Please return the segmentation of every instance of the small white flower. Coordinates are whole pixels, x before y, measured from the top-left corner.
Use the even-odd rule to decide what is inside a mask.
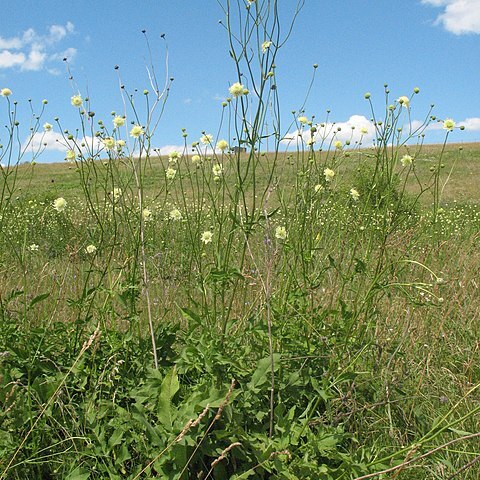
[[[46,122],[43,126],[44,131],[46,132],[51,131],[53,127],[50,123]]]
[[[124,140],[117,140],[116,142],[116,146],[118,150],[120,150],[125,147],[126,143]]]
[[[39,249],[39,245],[34,243],[32,244],[28,247],[29,250],[33,252],[34,251],[38,251]]]
[[[168,158],[170,163],[176,164],[179,158],[180,158],[180,154],[176,151],[173,151],[168,154]]]
[[[223,169],[222,165],[218,164],[214,164],[216,165],[213,165],[212,170],[213,175],[218,176],[222,175],[223,171]]]

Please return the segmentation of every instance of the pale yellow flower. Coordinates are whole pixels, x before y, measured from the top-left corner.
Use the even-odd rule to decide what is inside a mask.
[[[191,159],[193,164],[199,164],[201,160],[201,157],[198,155],[193,155]]]
[[[400,160],[401,163],[403,167],[405,167],[411,165],[413,161],[413,158],[409,155],[404,155]]]
[[[352,198],[354,201],[358,201],[360,197],[360,195],[358,191],[354,188],[351,188],[350,190],[350,194]]]
[[[81,96],[79,95],[75,95],[71,97],[71,104],[76,107],[78,107],[82,106],[83,101]]]
[[[338,140],[334,142],[334,147],[337,149],[341,149],[343,145],[341,141]]]
[[[275,232],[275,236],[277,239],[284,240],[287,238],[287,232],[285,227],[283,226],[277,226]]]
[[[204,134],[200,139],[201,143],[205,145],[209,145],[212,143],[213,139],[213,135],[209,134]]]
[[[126,142],[123,140],[117,140],[116,142],[116,146],[119,150],[123,148],[124,146],[125,148]]]
[[[328,168],[325,168],[324,171],[325,180],[328,182],[331,182],[333,179],[335,175],[335,173],[332,169]]]
[[[180,154],[176,151],[173,151],[168,154],[168,158],[170,163],[176,164],[179,158],[180,158]]]
[[[232,84],[229,89],[229,93],[234,97],[238,97],[244,94],[244,87],[241,83],[237,82],[233,84]]]
[[[121,116],[115,116],[112,121],[114,125],[114,127],[118,128],[119,127],[123,126],[125,123],[125,118]]]
[[[174,209],[170,211],[169,216],[170,219],[174,221],[178,221],[182,219],[182,213],[176,208],[174,208]]]
[[[305,116],[300,116],[299,115],[298,120],[301,124],[307,124],[308,122],[308,118]]]
[[[53,127],[50,123],[46,122],[43,126],[44,131],[51,131]]]
[[[121,188],[117,187],[115,187],[112,192],[112,195],[115,202],[119,200],[123,193]]]
[[[454,120],[452,119],[446,119],[443,124],[443,129],[444,129],[448,131],[453,131],[453,128],[454,130],[456,124]]]
[[[316,185],[315,185],[314,189],[315,193],[317,193],[323,190],[324,189],[323,185],[319,184],[318,184]]]
[[[134,125],[131,130],[130,132],[130,136],[134,138],[137,138],[145,134],[145,132],[142,127],[143,126],[138,125]]]
[[[12,91],[8,88],[2,88],[0,91],[0,95],[4,97],[7,97],[11,95],[12,93]]]
[[[175,178],[177,171],[174,169],[170,167],[168,167],[165,173],[168,180],[172,180]]]
[[[71,161],[75,160],[76,156],[75,152],[72,150],[68,150],[66,153],[65,159],[70,162],[73,162]]]
[[[407,108],[409,107],[410,99],[406,96],[400,96],[397,101],[403,106]]]
[[[91,244],[87,246],[85,250],[86,250],[86,253],[91,254],[95,253],[97,251],[97,247],[95,245]]]
[[[214,164],[212,168],[212,171],[215,176],[219,176],[223,173],[223,169],[222,165],[218,164]]]
[[[228,149],[228,144],[226,140],[221,140],[217,143],[216,148],[222,151]]]
[[[368,134],[368,131],[366,127],[362,127],[360,130],[361,134],[364,135]]]
[[[207,244],[211,242],[213,238],[213,233],[210,231],[205,231],[201,236],[201,241],[205,244]]]
[[[266,52],[272,44],[272,42],[270,41],[264,41],[261,46],[262,52],[262,53],[266,53]]]
[[[107,149],[111,149],[115,148],[115,139],[111,137],[107,137],[103,139],[103,143],[104,145]]]
[[[152,216],[152,213],[150,209],[146,208],[144,208],[142,212],[142,216],[144,221],[146,222],[151,220]]]
[[[34,243],[32,244],[28,247],[29,250],[33,252],[34,251],[38,251],[39,249],[39,245]]]
[[[58,197],[53,203],[53,208],[58,211],[56,212],[60,212],[64,211],[67,205],[67,201],[62,197]]]

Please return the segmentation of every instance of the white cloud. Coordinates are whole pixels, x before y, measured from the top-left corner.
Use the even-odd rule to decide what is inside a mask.
[[[18,67],[23,71],[38,71],[45,68],[48,71],[55,70],[48,67],[48,62],[61,60],[65,56],[70,59],[75,55],[76,51],[73,47],[68,48],[63,52],[54,50],[54,47],[66,37],[74,32],[74,26],[70,21],[65,25],[51,25],[48,29],[48,33],[44,35],[40,35],[31,27],[18,36],[7,38],[0,37],[0,69],[5,69]]]
[[[422,0],[422,3],[436,7],[443,7],[443,11],[436,19],[436,24],[442,24],[445,29],[450,32],[457,35],[468,34],[480,34],[480,0]]]
[[[7,50],[0,51],[0,68],[10,68],[18,65],[22,65],[25,62],[26,58],[23,53],[13,53]]]
[[[343,143],[349,140],[351,145],[361,141],[363,145],[370,145],[375,136],[375,129],[373,123],[363,115],[352,115],[346,122],[330,122],[316,125],[317,131],[315,134],[315,144],[318,148],[321,144],[326,149],[331,142],[339,140]],[[296,130],[286,135],[282,141],[283,144],[294,144],[301,139],[305,142],[309,141],[312,136],[308,127],[302,130]],[[367,133],[362,134],[361,129],[366,129]]]

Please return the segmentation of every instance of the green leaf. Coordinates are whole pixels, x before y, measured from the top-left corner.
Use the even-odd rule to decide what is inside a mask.
[[[34,298],[31,301],[28,307],[28,309],[30,309],[36,304],[44,300],[50,296],[50,293],[44,293],[39,295],[38,295]]]
[[[158,404],[159,410],[158,417],[161,423],[166,427],[171,428],[173,423],[172,408],[172,399],[178,391],[180,387],[176,371],[176,367],[168,372],[163,381],[160,388],[160,394]]]
[[[270,378],[271,364],[271,360],[270,356],[260,359],[256,369],[252,376],[251,380],[248,385],[248,388],[253,391],[259,391],[259,387],[265,384]],[[278,370],[281,355],[277,353],[278,354],[273,354],[274,368],[275,371]]]
[[[90,476],[90,473],[82,473],[82,471],[79,466],[67,476],[65,480],[88,480]]]

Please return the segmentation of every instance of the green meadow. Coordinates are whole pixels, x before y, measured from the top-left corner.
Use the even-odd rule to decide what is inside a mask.
[[[262,41],[279,35],[275,8],[251,10],[251,2],[238,4],[249,12],[239,32],[229,25],[233,61],[245,75],[232,80],[220,118],[231,128],[226,140],[204,133],[200,139],[183,131],[184,150],[161,156],[152,145],[165,98],[163,88],[126,98],[129,110],[103,123],[88,115],[90,101],[80,94],[71,97],[72,108],[80,110],[81,131],[95,131],[96,144],[86,145],[80,136],[64,130],[67,162],[41,164],[41,153],[27,164],[17,146],[20,127],[11,115],[6,134],[2,132],[0,202],[0,480],[51,479],[259,479],[478,479],[480,475],[480,312],[479,291],[480,253],[480,144],[450,144],[449,133],[461,127],[443,118],[444,144],[428,145],[428,125],[440,120],[431,118],[413,133],[407,126],[419,90],[398,98],[385,89],[385,111],[377,112],[372,145],[342,141],[297,111],[293,121],[298,137],[287,151],[279,127],[269,134],[269,150],[265,149],[266,118],[278,119],[274,63],[276,43]],[[3,89],[0,109],[10,112],[14,96]],[[141,122],[136,114],[142,101],[150,114]],[[53,127],[38,120],[32,134]],[[253,86],[249,91],[242,83],[247,77]],[[245,146],[245,152],[234,151],[235,144]]]

